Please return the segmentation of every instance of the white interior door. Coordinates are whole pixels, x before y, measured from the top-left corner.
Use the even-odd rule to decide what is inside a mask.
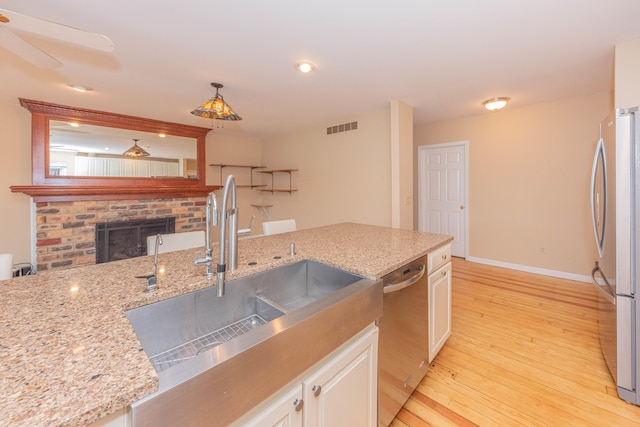
[[[467,159],[468,142],[463,142],[421,146],[418,149],[418,227],[420,231],[452,235],[454,239],[451,246],[452,255],[466,258],[468,245],[467,184]]]

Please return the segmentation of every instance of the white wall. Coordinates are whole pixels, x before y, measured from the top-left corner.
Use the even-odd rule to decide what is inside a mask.
[[[16,99],[16,105],[0,105],[0,147],[3,153],[0,157],[0,216],[0,253],[8,252],[14,254],[14,263],[31,262],[31,242],[32,236],[30,222],[30,197],[20,193],[11,193],[9,186],[14,185],[31,185],[31,128],[30,113],[18,105]]]
[[[567,99],[515,109],[508,108],[499,112],[417,126],[414,132],[416,146],[465,140],[469,141],[469,255],[475,258],[541,269],[587,276],[592,268],[595,254],[589,203],[589,180],[600,121],[606,116],[611,107],[611,94],[604,92],[589,96]]]
[[[410,230],[414,229],[414,211],[413,207],[414,185],[414,175],[413,171],[415,151],[413,144],[413,107],[401,101],[392,101],[390,105],[390,124],[391,128],[390,135],[391,157],[391,193],[392,227]]]
[[[640,105],[640,40],[636,40],[616,45],[615,54],[615,106],[618,108],[626,108]]]
[[[299,190],[290,195],[285,193],[263,193],[263,202],[273,204],[272,219],[295,218],[299,229],[349,221],[384,226],[391,226],[391,212],[390,131],[389,108],[374,114],[344,120],[336,123],[358,122],[358,130],[326,135],[326,128],[330,124],[283,137],[266,140],[263,145],[263,163],[272,169],[281,168],[299,169],[293,176],[293,186]]]
[[[247,168],[227,167],[223,169],[210,164],[245,165],[251,165],[258,166],[262,165],[262,145],[260,139],[228,135],[219,133],[213,130],[206,136],[206,181],[208,185],[223,185],[228,175],[234,175],[236,182],[237,205],[239,209],[239,228],[247,228],[252,214],[257,216],[252,228],[254,234],[261,234],[261,222],[257,210],[250,205],[260,203],[261,195],[254,189],[243,187],[251,184],[251,169]],[[254,181],[259,181],[261,177],[257,172],[253,172]],[[218,190],[216,194],[218,198],[218,203],[221,203],[222,190]],[[212,238],[217,241],[217,230]]]

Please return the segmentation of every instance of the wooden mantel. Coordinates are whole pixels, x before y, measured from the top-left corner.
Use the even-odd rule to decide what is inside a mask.
[[[70,201],[93,200],[111,200],[159,198],[203,197],[212,191],[218,190],[222,187],[218,185],[194,187],[174,186],[131,186],[127,187],[113,186],[56,186],[50,185],[22,186],[17,185],[9,187],[13,193],[23,193],[32,197],[35,202],[55,202]]]

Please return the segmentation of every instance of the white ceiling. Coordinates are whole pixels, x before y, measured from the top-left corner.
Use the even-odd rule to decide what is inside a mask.
[[[0,102],[16,105],[19,97],[209,127],[211,122],[188,113],[215,93],[209,82],[223,82],[222,96],[244,120],[236,123],[225,122],[223,132],[265,137],[313,127],[335,125],[387,107],[390,100],[402,100],[414,107],[414,122],[418,124],[484,113],[480,102],[491,97],[510,95],[512,108],[612,89],[614,44],[640,38],[640,0],[399,0],[394,2],[373,0],[273,0],[269,1],[127,0],[97,1],[75,0],[0,0],[0,8],[107,35],[115,43],[114,53],[102,53],[35,36],[23,36],[65,64],[53,69],[40,69],[0,47]],[[312,75],[300,75],[293,66],[302,59],[311,60],[317,67]],[[92,93],[80,94],[67,88],[67,83],[94,87]]]

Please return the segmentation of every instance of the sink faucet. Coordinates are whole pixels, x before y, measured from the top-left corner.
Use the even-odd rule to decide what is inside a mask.
[[[151,275],[136,276],[136,278],[142,278],[146,279],[146,285],[145,292],[150,292],[148,293],[154,292],[157,288],[157,260],[159,248],[159,245],[162,245],[163,243],[161,234],[157,234],[155,241],[155,249],[154,258],[153,271]]]
[[[224,296],[225,288],[225,276],[227,268],[225,253],[226,249],[227,231],[227,219],[229,222],[229,237],[228,239],[229,253],[228,257],[229,271],[234,271],[237,267],[238,250],[237,248],[238,236],[237,221],[238,209],[236,206],[236,185],[234,175],[228,175],[223,190],[220,215],[219,246],[219,255],[217,269],[217,296],[220,297]],[[231,193],[231,207],[228,208],[229,193]]]
[[[248,228],[239,230],[237,225],[239,210],[236,205],[236,185],[234,175],[228,175],[223,190],[221,207],[219,212],[215,194],[212,192],[208,194],[206,213],[206,232],[205,237],[206,243],[205,256],[194,261],[194,265],[206,265],[205,277],[213,277],[213,252],[211,246],[211,227],[219,225],[219,254],[217,268],[217,297],[224,297],[226,271],[233,271],[237,268],[238,260],[238,235],[250,234],[255,215],[251,219]],[[226,256],[226,247],[228,243],[229,256]],[[229,195],[231,199],[231,207],[228,209]],[[227,221],[229,234],[227,244]]]
[[[211,226],[218,226],[218,217],[217,200],[214,192],[208,193],[206,211],[205,248],[205,254],[204,258],[197,258],[194,262],[195,265],[206,265],[205,276],[210,278],[214,275],[212,266],[213,262],[213,254],[211,242]]]

